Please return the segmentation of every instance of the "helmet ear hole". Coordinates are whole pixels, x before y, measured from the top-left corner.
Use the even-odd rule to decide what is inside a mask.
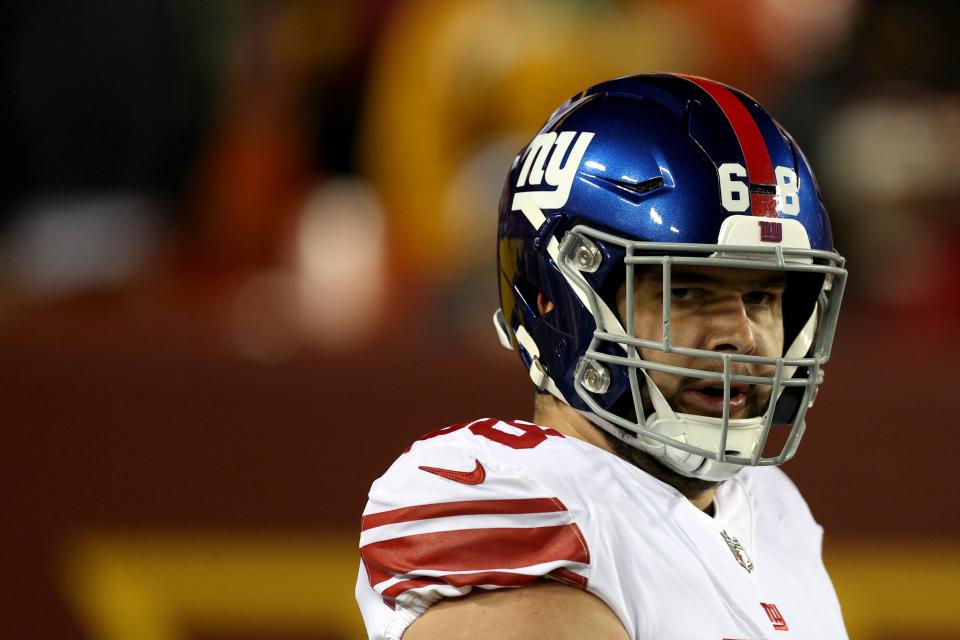
[[[554,302],[541,292],[537,293],[537,308],[538,314],[542,317],[544,317],[556,308]]]
[[[523,305],[532,315],[539,315],[537,302],[539,293],[538,287],[525,278],[518,278],[515,282],[513,287],[517,295],[519,304]]]

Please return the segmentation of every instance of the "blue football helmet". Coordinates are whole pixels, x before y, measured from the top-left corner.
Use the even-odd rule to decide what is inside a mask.
[[[830,226],[812,171],[796,143],[756,101],[736,89],[703,78],[674,74],[654,74],[620,78],[593,86],[562,104],[513,162],[499,203],[498,258],[501,308],[493,316],[503,346],[517,350],[536,388],[565,402],[613,436],[648,453],[681,474],[707,480],[725,480],[747,465],[779,465],[794,456],[829,357],[846,277],[843,259],[833,248]],[[770,271],[785,282],[782,298],[783,351],[774,356],[705,349],[671,340],[672,278],[680,266]],[[685,413],[672,406],[650,376],[656,372],[709,383],[724,407],[716,416]],[[654,271],[663,293],[656,306],[663,317],[657,335],[636,335],[634,291],[636,275]],[[766,390],[757,415],[732,419],[729,400],[747,387]],[[680,367],[640,357],[642,351],[684,355],[704,368]],[[770,437],[773,426],[789,429],[780,446]],[[770,375],[747,375],[747,368],[761,369]],[[540,295],[551,303],[549,311],[537,303]]]

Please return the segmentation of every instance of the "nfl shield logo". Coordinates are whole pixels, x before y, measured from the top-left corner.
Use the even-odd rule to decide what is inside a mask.
[[[743,568],[751,573],[754,565],[746,553],[741,543],[734,537],[729,534],[724,530],[722,530],[721,535],[733,554],[735,558]]]

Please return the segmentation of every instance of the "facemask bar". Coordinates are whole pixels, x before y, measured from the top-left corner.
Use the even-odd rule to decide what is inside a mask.
[[[822,367],[829,359],[846,279],[843,258],[836,252],[779,246],[687,244],[632,241],[579,224],[566,235],[560,248],[558,266],[571,284],[580,288],[598,324],[591,343],[575,376],[575,389],[594,414],[612,425],[601,426],[622,439],[654,442],[726,464],[758,466],[783,464],[794,455],[805,428],[804,417],[823,378]],[[817,330],[810,357],[768,357],[723,353],[673,345],[671,338],[671,269],[672,265],[693,265],[825,274],[814,313],[817,317]],[[721,430],[716,450],[699,447],[647,429],[638,370],[642,371],[651,395],[660,394],[646,372],[650,371],[722,381],[724,406],[722,418],[690,416],[702,423],[714,424]],[[606,304],[586,281],[571,258],[582,238],[591,238],[624,248],[626,275],[626,329],[620,326]],[[727,455],[726,448],[730,429],[756,426],[756,419],[730,420],[729,405],[732,383],[770,386],[771,391],[756,443],[750,456]],[[634,334],[634,272],[637,265],[660,265],[662,272],[662,341],[637,338]],[[591,362],[626,367],[637,422],[632,422],[602,407],[582,382]],[[789,387],[803,387],[803,393],[784,445],[777,456],[761,456],[770,434],[777,403],[783,390]],[[722,373],[645,361],[640,359],[638,348],[645,348],[692,357],[722,361]],[[774,374],[770,376],[732,375],[732,363],[774,366]],[[603,343],[619,344],[625,356],[613,355],[598,350]],[[808,376],[792,377],[793,372],[802,367],[807,368]]]

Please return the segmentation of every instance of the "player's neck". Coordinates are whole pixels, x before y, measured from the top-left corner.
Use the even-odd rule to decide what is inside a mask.
[[[535,402],[533,422],[539,425],[549,427],[567,436],[574,437],[612,453],[616,454],[604,437],[599,429],[595,427],[585,418],[574,410],[551,395],[537,394]]]
[[[669,471],[651,459],[648,464],[637,455],[627,455],[616,446],[615,439],[591,423],[583,416],[551,395],[539,394],[536,398],[533,420],[536,424],[552,428],[566,436],[573,437],[586,442],[624,459],[650,474],[680,491],[696,508],[712,514],[717,484],[684,477]],[[638,450],[634,450],[636,454],[643,454]]]

